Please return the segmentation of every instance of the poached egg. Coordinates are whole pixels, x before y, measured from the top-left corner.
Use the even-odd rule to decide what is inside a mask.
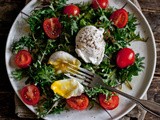
[[[82,94],[84,92],[84,88],[77,80],[72,78],[73,79],[69,79],[59,80],[52,83],[51,88],[54,92],[55,93],[67,99],[74,96],[78,96]]]
[[[99,65],[102,61],[104,56],[105,46],[106,44],[103,38],[104,29],[102,28],[97,29],[95,26],[89,25],[90,26],[86,26],[81,29],[77,34],[76,39],[76,48],[75,50],[79,57],[80,57],[87,63],[91,63],[95,65]]]

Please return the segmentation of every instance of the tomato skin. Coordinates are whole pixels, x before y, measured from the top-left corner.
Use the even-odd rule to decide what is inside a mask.
[[[62,28],[61,24],[58,19],[59,18],[51,18],[44,20],[43,25],[43,27],[44,31],[48,37],[52,39],[56,39],[58,36],[59,38],[59,36],[61,32],[61,28]]]
[[[40,98],[40,92],[38,88],[34,85],[29,85],[24,87],[20,90],[20,94],[22,99],[26,104],[31,105],[35,105],[39,102]]]
[[[20,50],[15,56],[15,63],[18,67],[22,68],[26,68],[30,66],[28,65],[30,65],[32,61],[32,57],[30,53],[26,50]]]
[[[92,0],[92,8],[94,9],[98,9],[99,7],[103,9],[107,8],[108,6],[108,0]]]
[[[119,50],[116,58],[116,62],[118,67],[121,68],[125,68],[133,64],[134,64],[135,60],[135,54],[133,50],[129,48],[124,48],[120,50]]]
[[[75,16],[76,16],[80,14],[80,10],[79,7],[73,4],[72,4],[65,6],[63,12],[63,14],[65,14],[69,16],[72,16],[70,15]]]
[[[110,17],[110,20],[114,22],[114,25],[118,28],[124,28],[126,25],[128,21],[128,13],[125,9],[121,8],[123,9],[119,9],[113,12]]]
[[[113,94],[109,97],[111,98],[106,99],[106,95],[102,94],[99,94],[99,98],[98,96],[99,99],[99,102],[100,104],[104,109],[111,110],[115,109],[119,104],[119,98],[115,93],[111,93]]]
[[[72,108],[76,110],[83,110],[87,108],[89,103],[89,99],[86,95],[82,94],[82,95],[74,97],[72,97],[66,100],[67,104]]]

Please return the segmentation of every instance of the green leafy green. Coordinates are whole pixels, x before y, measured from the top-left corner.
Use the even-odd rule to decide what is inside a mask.
[[[96,98],[99,94],[100,93],[105,94],[107,96],[111,93],[106,89],[105,89],[101,86],[97,86],[92,88],[86,88],[85,91],[86,95],[87,94],[89,98]]]
[[[24,36],[19,39],[19,41],[14,42],[11,47],[13,53],[16,53],[20,50],[25,48],[25,47],[29,49],[29,50],[34,48],[35,44],[35,43],[31,35],[27,36]]]
[[[64,99],[60,99],[60,97],[58,96],[54,96],[54,98],[50,98],[44,99],[39,102],[37,111],[37,115],[41,118],[45,117],[47,114],[58,114],[63,111],[68,109],[66,107],[65,108],[66,104]]]
[[[21,80],[25,77],[27,77],[26,73],[25,75],[25,70],[23,69],[17,69],[14,71],[12,71],[12,77],[15,78],[15,79],[20,81]]]

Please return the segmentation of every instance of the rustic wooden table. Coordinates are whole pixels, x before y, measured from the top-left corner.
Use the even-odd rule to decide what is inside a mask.
[[[7,76],[5,65],[5,46],[7,38],[8,33],[11,26],[15,18],[20,11],[24,6],[25,4],[25,0],[0,0],[0,41],[1,39],[0,48],[0,55],[2,59],[0,61],[0,109],[0,120],[7,119],[7,120],[10,119],[15,120],[19,119],[14,112],[15,107],[14,106],[14,92]],[[142,11],[150,24],[154,34],[157,48],[157,61],[156,70],[154,76],[154,78],[150,87],[147,94],[148,94],[148,99],[153,100],[160,103],[160,1],[158,0],[139,0],[140,6],[142,7]],[[158,118],[148,113],[147,112],[145,119],[146,120],[159,120],[160,118]]]

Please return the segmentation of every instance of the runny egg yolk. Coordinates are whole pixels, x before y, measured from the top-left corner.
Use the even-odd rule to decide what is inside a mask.
[[[54,92],[55,93],[65,98],[69,98],[73,96],[77,96],[82,94],[84,90],[84,88],[77,80],[73,79],[66,79],[64,80],[59,80],[52,83],[51,88]]]
[[[58,74],[59,73],[65,73],[69,71],[70,71],[74,72],[71,70],[69,69],[73,66],[70,65],[74,65],[74,70],[77,70],[79,68],[79,64],[80,64],[79,60],[75,59],[71,61],[60,59],[55,60],[57,61],[49,61],[49,64],[53,65],[56,73]]]

